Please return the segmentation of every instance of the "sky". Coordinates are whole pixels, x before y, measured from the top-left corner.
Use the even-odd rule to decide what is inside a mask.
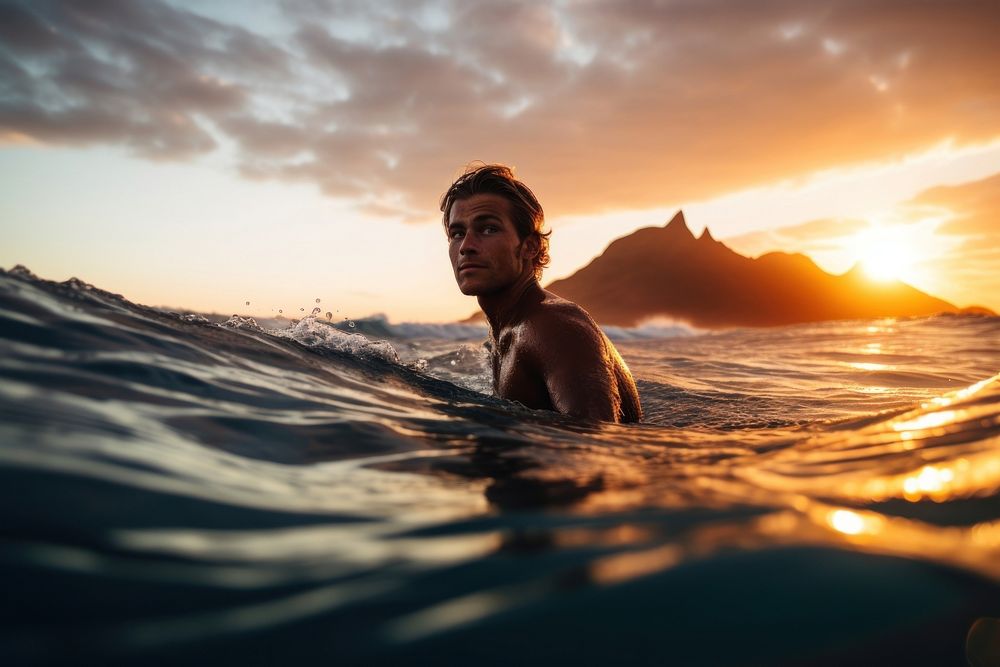
[[[705,227],[737,251],[752,256],[775,250],[806,253],[827,271],[842,273],[860,261],[874,279],[900,279],[960,306],[979,304],[1000,311],[1000,116],[1000,3],[950,0],[817,2],[728,0],[491,2],[288,0],[268,3],[95,0],[86,2],[0,2],[0,267],[22,264],[47,279],[80,278],[144,304],[264,316],[320,307],[342,318],[384,313],[395,321],[445,321],[468,316],[477,306],[454,287],[438,206],[440,194],[474,160],[509,163],[540,198],[552,231],[552,262],[543,282],[570,275],[616,239],[640,227],[664,224],[680,208],[695,234]]]

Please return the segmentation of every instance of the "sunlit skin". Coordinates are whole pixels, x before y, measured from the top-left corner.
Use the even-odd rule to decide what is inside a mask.
[[[532,261],[539,251],[538,238],[530,235],[521,240],[511,218],[509,201],[495,194],[477,194],[454,202],[448,220],[449,254],[457,283],[463,294],[476,296],[489,324],[493,347],[491,356],[495,394],[531,408],[553,410],[584,419],[614,422],[639,420],[642,414],[637,390],[629,370],[615,348],[583,309],[540,288]]]

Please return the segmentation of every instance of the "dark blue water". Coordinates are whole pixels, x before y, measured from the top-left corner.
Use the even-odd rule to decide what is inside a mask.
[[[17,269],[0,274],[0,622],[0,663],[127,664],[512,664],[964,664],[968,631],[977,620],[1000,616],[1000,322],[983,316],[847,322],[709,334],[657,327],[609,331],[637,378],[649,422],[636,426],[586,424],[486,397],[481,329],[366,320],[340,329],[311,317],[296,322],[210,321],[139,306],[79,281],[56,284]],[[988,638],[972,646],[973,658],[990,650]]]

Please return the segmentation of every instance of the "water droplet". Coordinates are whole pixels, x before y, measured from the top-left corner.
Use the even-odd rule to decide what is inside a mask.
[[[321,311],[322,310],[318,307],[316,307],[312,309],[311,313],[313,316],[318,315]]]
[[[316,298],[315,301],[315,303],[320,303],[321,301],[321,299],[320,298]]]
[[[349,321],[349,327],[351,328],[355,328],[356,326],[355,322],[353,321]]]
[[[332,319],[332,314],[331,312],[327,312],[326,314],[326,318],[329,320]]]
[[[248,306],[252,303],[250,301],[246,301],[246,305]]]
[[[280,309],[278,310],[279,314],[283,313],[283,311],[284,310]]]
[[[304,312],[304,307],[300,307],[300,312]]]

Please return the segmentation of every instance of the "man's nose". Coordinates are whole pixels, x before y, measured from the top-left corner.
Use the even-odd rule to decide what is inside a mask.
[[[463,238],[461,245],[460,243],[459,251],[460,255],[478,252],[477,243],[475,240],[474,235],[467,233]]]

